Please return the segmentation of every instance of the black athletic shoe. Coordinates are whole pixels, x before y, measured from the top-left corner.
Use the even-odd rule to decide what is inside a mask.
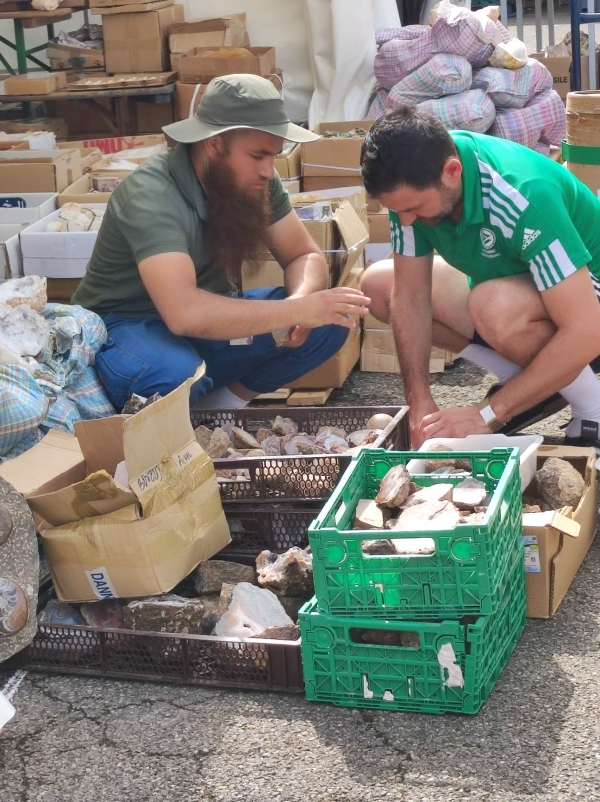
[[[582,420],[581,436],[577,437],[571,437],[565,436],[565,444],[568,445],[584,447],[594,447],[599,457],[600,455],[600,427],[597,421]]]
[[[508,436],[516,434],[523,429],[560,411],[566,407],[569,403],[559,394],[557,393],[519,414],[515,416],[505,423],[498,433],[503,434]],[[501,389],[502,385],[496,384],[491,387],[486,396],[488,398],[492,397],[495,392]]]

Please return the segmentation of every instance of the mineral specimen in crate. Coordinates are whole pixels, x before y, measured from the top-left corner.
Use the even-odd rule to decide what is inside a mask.
[[[200,563],[196,570],[195,589],[199,595],[215,593],[219,594],[224,583],[236,585],[241,582],[255,583],[255,573],[253,567],[239,563],[223,560],[207,560]]]
[[[132,601],[124,607],[123,611],[125,628],[138,631],[165,632],[176,634],[202,634],[202,621],[204,613],[204,604],[198,599],[190,599],[170,594],[162,596],[149,597]]]
[[[54,624],[77,625],[84,625],[85,621],[76,608],[64,602],[59,601],[52,598],[38,615],[37,620],[39,624]]]
[[[293,547],[281,555],[274,555],[267,550],[262,552],[257,559],[258,585],[274,590],[286,596],[308,596],[314,592],[312,556],[298,547]]]
[[[231,445],[231,441],[226,431],[222,428],[216,428],[212,434],[206,450],[207,454],[213,459],[218,459],[223,457],[227,450]]]
[[[119,599],[108,599],[106,600],[82,604],[80,608],[81,615],[88,626],[93,626],[108,629],[120,629],[124,628],[124,618],[123,609],[126,601]]]
[[[376,498],[377,503],[390,508],[397,507],[401,505],[409,495],[411,482],[411,478],[405,466],[399,465],[391,468],[382,480],[380,484],[379,492]]]
[[[577,508],[585,489],[585,482],[582,476],[571,463],[563,459],[553,457],[547,459],[541,468],[536,472],[535,476],[539,494],[542,501],[550,510],[557,510],[567,506]]]
[[[260,449],[261,445],[256,438],[244,430],[238,427],[233,427],[232,431],[234,448],[243,449]]]
[[[451,501],[429,501],[409,507],[402,512],[393,527],[393,531],[417,531],[423,529],[449,529],[455,527],[460,521],[460,511]]]
[[[355,510],[354,528],[359,529],[373,529],[380,530],[384,528],[385,519],[382,508],[372,499],[360,499]]]
[[[487,491],[484,483],[472,477],[468,477],[454,487],[452,494],[452,501],[459,509],[466,510],[472,510],[483,503],[487,496]]]
[[[263,639],[288,640],[297,641],[300,636],[299,627],[295,623],[290,625],[282,625],[270,627],[266,629],[261,633],[260,638]]]
[[[334,436],[338,437],[344,440],[347,438],[347,434],[345,430],[341,428],[337,427],[329,426],[323,426],[319,428],[315,437],[315,442],[321,443],[328,438]]]
[[[362,642],[369,644],[388,646],[400,646],[410,648],[420,648],[420,638],[418,632],[402,632],[387,630],[360,630]]]
[[[247,638],[260,637],[264,631],[272,627],[290,625],[294,623],[285,611],[276,595],[267,589],[259,588],[243,581],[235,587],[231,603],[228,609],[216,626],[215,631],[218,636],[225,636]]]
[[[272,430],[261,427],[257,431],[256,435],[256,439],[262,447],[263,441],[268,438],[273,436],[274,434]]]
[[[387,539],[375,539],[373,540],[368,540],[362,541],[361,547],[364,554],[375,556],[388,556],[397,554],[391,541]]]
[[[274,433],[280,436],[298,434],[298,426],[291,418],[285,418],[281,416],[277,416],[274,421],[272,427]]]
[[[438,483],[433,485],[419,488],[416,492],[410,494],[403,505],[405,508],[428,501],[437,501],[452,500],[453,485],[448,483]]]
[[[195,436],[197,441],[205,451],[208,447],[212,434],[212,430],[202,424],[195,429]]]
[[[362,446],[369,445],[375,442],[382,433],[382,429],[365,429],[352,432],[347,436],[348,443],[353,446]]]
[[[265,452],[267,456],[279,456],[281,453],[281,442],[279,437],[272,434],[261,441],[261,446]]]
[[[393,419],[391,415],[384,413],[377,413],[370,418],[367,423],[367,427],[371,429],[379,429],[383,430],[391,423]]]

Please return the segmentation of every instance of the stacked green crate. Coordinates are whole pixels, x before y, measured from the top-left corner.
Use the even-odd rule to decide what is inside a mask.
[[[518,449],[495,449],[489,452],[428,454],[428,459],[470,459],[474,477],[484,482],[491,499],[481,525],[461,524],[448,531],[397,532],[402,541],[430,539],[434,552],[417,556],[378,556],[363,554],[362,542],[382,535],[371,530],[351,530],[358,499],[375,497],[381,480],[390,468],[423,456],[404,452],[362,451],[353,461],[327,505],[309,529],[309,541],[312,546],[316,597],[299,612],[307,698],[348,706],[431,712],[477,712],[488,696],[517,643],[525,625],[525,587],[521,533],[521,497]],[[464,477],[425,475],[412,477],[419,486],[439,481],[457,483]],[[363,642],[365,630],[371,638],[381,642]]]

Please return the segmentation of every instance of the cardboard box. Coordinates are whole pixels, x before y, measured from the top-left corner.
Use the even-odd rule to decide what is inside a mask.
[[[93,191],[93,183],[91,174],[87,173],[68,187],[58,195],[58,207],[62,207],[67,203],[73,202],[86,205],[93,204],[107,204],[112,192],[97,192]]]
[[[550,457],[557,457],[568,460],[585,479],[585,492],[576,510],[566,508],[558,512],[527,514],[523,515],[527,596],[527,616],[533,618],[551,618],[558,608],[578,570],[595,536],[597,507],[596,450],[563,446],[541,445],[538,450],[538,469]],[[536,491],[530,487],[524,494],[530,496]]]
[[[350,330],[346,342],[339,352],[317,368],[292,382],[287,386],[294,389],[307,389],[338,388],[342,387],[348,376],[359,360],[361,347],[361,329],[359,324],[355,329]]]
[[[4,93],[7,95],[45,95],[66,88],[67,81],[65,72],[57,72],[47,73],[41,72],[35,73],[36,72],[12,76],[4,80]]]
[[[54,278],[82,278],[85,274],[86,268],[94,248],[98,231],[76,232],[46,232],[45,227],[59,218],[60,210],[58,210],[28,227],[21,235],[21,248],[23,255],[23,275],[36,275]],[[91,203],[86,205],[91,208],[106,209],[105,204]]]
[[[245,47],[249,45],[249,40],[246,28],[246,12],[221,17],[200,19],[174,24],[169,30],[169,46],[171,53],[182,54],[194,48],[206,47],[211,48],[217,48],[225,46],[236,47]]]
[[[93,137],[71,142],[71,146],[78,149],[87,148],[98,148],[103,154],[108,155],[119,153],[126,150],[131,150],[144,147],[153,147],[157,145],[166,144],[166,139],[164,134],[156,134],[152,135],[144,135],[113,137]]]
[[[290,195],[297,194],[300,192],[301,187],[300,180],[282,180],[282,185]]]
[[[103,68],[105,63],[103,50],[79,47],[75,47],[49,42],[46,51],[46,55],[50,62],[51,70],[70,70],[76,67],[77,70],[93,68]]]
[[[0,121],[0,130],[8,134],[23,134],[34,133],[40,131],[50,131],[54,133],[57,139],[66,139],[68,135],[68,129],[66,121],[61,118],[40,117],[34,120],[4,120]]]
[[[366,213],[366,194],[363,186],[354,186],[331,189],[324,189],[317,192],[308,192],[306,191],[292,195],[290,200],[295,208],[304,205],[309,205],[318,200],[328,199],[334,202],[339,202],[348,201],[361,219],[366,227],[368,226],[368,217]]]
[[[209,54],[214,53],[215,48],[194,48],[184,54],[179,61],[178,66],[181,82],[188,83],[208,82],[215,77],[236,73],[254,74],[266,77],[272,74],[276,66],[275,55],[275,49],[271,47],[248,47],[247,50],[252,54],[247,57],[236,57],[234,48],[231,57],[213,57]],[[227,52],[228,48],[221,48],[221,52]]]
[[[355,187],[357,184],[357,175],[343,177],[334,175],[322,176],[309,176],[305,177],[303,172],[302,186],[304,192],[320,192],[324,190]],[[367,212],[372,213],[381,212],[383,208],[379,201],[366,194],[367,206]]]
[[[296,144],[287,154],[276,156],[274,166],[282,180],[298,180],[301,176],[301,157],[302,149],[300,144]]]
[[[177,82],[175,92],[176,112],[178,120],[182,120],[194,115],[206,88],[206,84],[185,83]]]
[[[23,224],[33,223],[56,210],[58,193],[15,193],[0,196],[0,223]]]
[[[23,275],[23,270],[21,248],[19,238],[19,234],[26,227],[21,224],[0,224],[0,281],[12,278],[17,278]]]
[[[390,243],[373,243],[369,242],[365,249],[365,255],[366,265],[369,266],[375,262],[393,258],[393,251]]]
[[[57,146],[60,149],[74,149],[79,151],[81,164],[81,173],[84,174],[90,171],[94,164],[101,160],[102,156],[102,153],[99,148],[95,147],[87,148],[78,146],[77,142],[66,142],[58,143]],[[69,175],[70,184],[74,182],[76,179]]]
[[[53,492],[71,484],[85,479],[85,461],[76,436],[65,432],[50,430],[37,444],[19,456],[4,462],[0,465],[0,477],[11,483],[19,493],[25,496]]]
[[[390,224],[388,212],[379,212],[381,213],[369,214],[368,216],[369,230],[369,239],[370,243],[390,243],[391,239]]]
[[[57,595],[63,601],[79,602],[118,597],[138,597],[168,592],[203,560],[210,558],[230,542],[229,530],[222,507],[213,463],[197,442],[189,419],[189,389],[196,376],[168,395],[133,416],[119,416],[82,422],[76,425],[76,433],[85,462],[86,478],[54,492],[28,495],[29,507],[45,521],[41,534]],[[118,464],[126,461],[130,487],[121,486],[112,478]]]
[[[553,78],[553,87],[564,102],[571,89],[571,56],[557,57],[546,57],[544,53],[532,53],[530,57],[540,61],[547,67]],[[581,58],[581,90],[585,90],[589,89],[589,60],[587,55]],[[598,85],[598,62],[596,65],[596,85]]]
[[[36,150],[13,150],[0,153],[0,193],[14,193],[59,192],[65,189],[69,184],[69,169],[75,178],[79,178],[81,174],[80,156],[78,150],[61,150],[57,149],[48,151]]]
[[[168,32],[170,26],[184,19],[183,5],[176,4],[159,10],[139,13],[127,13],[103,16],[103,25],[106,69],[108,73],[128,73],[161,72],[169,69]]]
[[[367,372],[399,373],[400,369],[393,334],[391,327],[387,326],[375,329],[365,329],[363,339],[360,358],[360,371]]]
[[[173,104],[170,96],[168,102],[145,102],[139,101],[136,103],[137,125],[137,130],[141,133],[157,133],[161,131],[163,126],[169,125],[174,122]]]
[[[71,304],[71,299],[81,282],[81,279],[55,279],[49,278],[47,281],[47,297],[49,303],[56,303]]]
[[[311,177],[338,176],[348,178],[352,176],[360,179],[360,152],[365,137],[339,138],[332,137],[302,144],[302,175]],[[334,131],[344,133],[356,128],[370,129],[374,120],[364,120],[362,121],[330,122],[320,123],[311,130],[318,134],[322,134],[328,131]]]

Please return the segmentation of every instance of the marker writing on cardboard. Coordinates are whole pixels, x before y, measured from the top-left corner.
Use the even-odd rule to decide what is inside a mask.
[[[162,472],[159,465],[157,465],[147,471],[136,480],[140,492],[144,492],[150,486],[158,482],[162,481]]]
[[[180,468],[183,467],[190,462],[193,458],[193,454],[188,450],[178,453],[177,456],[178,465]]]

